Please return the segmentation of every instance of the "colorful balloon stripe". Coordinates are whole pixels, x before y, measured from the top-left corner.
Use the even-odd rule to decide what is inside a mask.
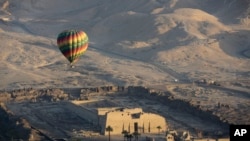
[[[81,55],[87,50],[88,46],[88,37],[86,33],[82,31],[71,30],[67,30],[60,33],[57,38],[57,42],[59,49],[62,53],[68,60],[71,64],[72,63],[78,60]]]
[[[73,55],[82,54],[87,50],[87,45],[80,47],[74,50],[73,51],[73,52],[77,52]],[[70,57],[72,55],[71,52],[72,50],[67,50],[69,51],[65,51],[64,54],[66,58]]]

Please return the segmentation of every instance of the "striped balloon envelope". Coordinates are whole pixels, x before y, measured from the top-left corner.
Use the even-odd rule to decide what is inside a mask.
[[[80,57],[80,56],[84,54],[88,47],[88,37],[86,33],[82,31],[72,30],[65,30],[58,35],[57,40],[57,44],[61,52],[67,59],[70,63],[71,65],[77,61]]]

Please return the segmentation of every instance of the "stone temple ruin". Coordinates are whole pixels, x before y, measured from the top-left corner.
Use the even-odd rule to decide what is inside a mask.
[[[161,126],[161,131],[159,132],[164,132],[166,131],[168,127],[165,118],[159,115],[153,113],[149,113],[143,112],[144,111],[140,108],[132,108],[114,107],[98,108],[90,106],[88,105],[95,103],[94,105],[97,105],[97,103],[92,101],[93,102],[89,101],[89,103],[78,101],[72,101],[73,104],[82,107],[77,111],[74,111],[80,113],[84,113],[84,118],[88,121],[94,124],[98,127],[100,128],[100,133],[104,135],[107,135],[108,133],[105,129],[109,126],[113,127],[113,132],[110,133],[113,135],[119,135],[125,130],[129,132],[130,133],[138,132],[139,133],[158,133],[159,131],[156,126]],[[107,101],[102,101],[103,102],[108,103]],[[101,101],[97,102],[100,104],[101,102]]]
[[[140,133],[158,133],[159,131],[156,126],[161,126],[161,132],[165,132],[167,128],[167,124],[166,123],[165,118],[159,115],[151,113],[144,113],[141,108],[130,109],[122,108],[99,108],[98,110],[98,114],[100,118],[100,124],[102,128],[101,132],[107,135],[108,133],[105,129],[106,127],[110,125],[114,130],[115,131],[111,133],[114,134],[120,134],[125,130],[131,133],[137,132]]]
[[[194,113],[202,113],[199,109],[194,108],[186,102],[175,99],[168,93],[160,92],[142,87],[105,86],[102,87],[86,88],[67,88],[61,89],[57,88],[53,89],[34,89],[30,88],[17,90],[5,91],[0,91],[0,108],[5,107],[3,110],[12,113],[10,117],[14,116],[26,119],[29,124],[25,129],[27,132],[27,138],[21,136],[13,136],[16,138],[21,138],[25,140],[30,140],[37,139],[41,141],[46,140],[50,140],[54,141],[57,138],[64,138],[69,139],[73,137],[86,138],[109,134],[105,129],[109,126],[113,127],[112,135],[122,136],[122,131],[126,130],[130,133],[150,134],[160,135],[158,134],[164,135],[169,131],[170,125],[166,120],[170,120],[164,114],[165,111],[172,112],[162,105],[158,108],[154,108],[160,103],[167,103],[167,106],[172,106],[175,111],[177,106],[184,105],[184,110]],[[0,136],[0,140],[8,140],[13,137],[11,133],[0,133],[4,136]],[[14,126],[18,126],[22,125],[13,118],[8,118],[9,122],[13,122],[13,130],[15,129]],[[227,127],[227,124],[221,122],[211,118],[210,120]],[[176,138],[170,131],[166,139],[171,139]],[[189,137],[185,134],[183,134],[183,138]],[[8,129],[7,125],[4,129]]]
[[[120,86],[103,86],[105,87],[89,88],[59,89],[43,89],[37,90],[30,88],[1,92],[0,99],[0,103],[13,113],[13,116],[23,117],[29,121],[31,127],[36,130],[41,132],[42,135],[46,135],[46,139],[54,139],[60,137],[68,138],[72,136],[87,136],[86,133],[78,134],[85,130],[91,134],[107,135],[108,133],[105,129],[110,125],[113,129],[112,135],[121,135],[122,131],[126,130],[130,133],[138,132],[139,133],[152,133],[165,132],[167,129],[167,124],[164,117],[153,113],[145,112],[140,108],[132,107],[124,107],[116,103],[112,102],[112,100],[100,99],[99,97],[115,93],[126,94],[128,90]],[[157,126],[161,126],[161,130],[157,130]],[[98,94],[98,98],[94,98],[92,97]],[[52,129],[56,133],[50,133]],[[32,135],[32,137],[37,137],[36,135]]]

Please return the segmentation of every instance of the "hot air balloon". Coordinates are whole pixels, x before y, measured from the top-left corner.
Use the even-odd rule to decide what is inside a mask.
[[[77,62],[80,57],[81,56],[82,56],[87,49],[88,47],[88,37],[86,33],[82,31],[72,30],[65,30],[58,35],[57,40],[57,44],[61,52],[67,59],[72,67],[73,63]]]

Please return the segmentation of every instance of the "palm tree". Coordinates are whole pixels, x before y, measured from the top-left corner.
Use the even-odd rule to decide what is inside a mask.
[[[122,133],[124,136],[124,141],[125,141],[126,136],[127,138],[128,132],[127,130],[123,130]]]
[[[141,134],[137,132],[134,132],[133,134],[135,138],[136,141],[138,141],[138,136]]]
[[[129,140],[132,141],[130,140],[134,137],[133,136],[132,134],[128,134],[127,137],[127,139],[131,139]]]
[[[106,127],[106,130],[109,134],[109,141],[110,141],[110,132],[114,131],[113,130],[113,128],[109,125],[110,126]]]
[[[163,128],[161,126],[157,126],[158,132],[158,134],[160,134],[160,130]]]

